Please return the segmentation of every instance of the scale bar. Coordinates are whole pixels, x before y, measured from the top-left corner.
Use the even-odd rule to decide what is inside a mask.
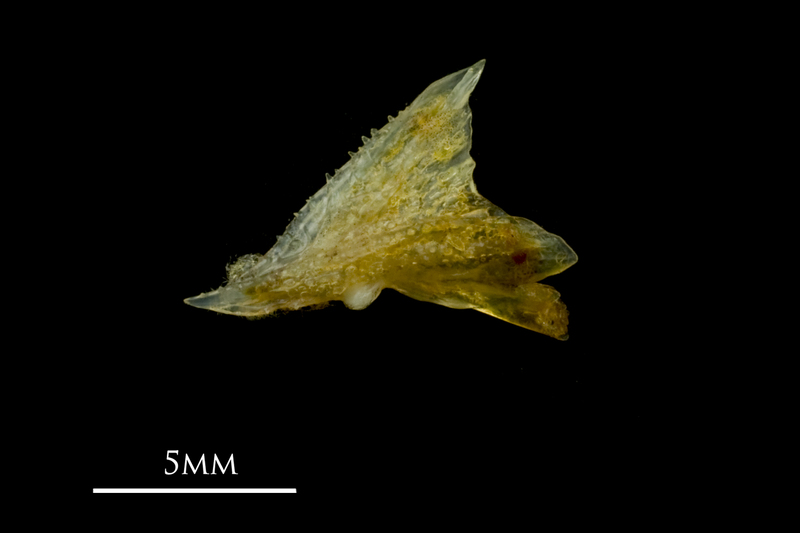
[[[93,493],[196,493],[292,493],[297,493],[297,488],[93,488]]]

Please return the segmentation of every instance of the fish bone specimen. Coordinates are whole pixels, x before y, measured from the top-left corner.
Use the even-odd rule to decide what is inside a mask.
[[[482,72],[484,60],[470,67],[445,77],[430,85],[412,104],[369,138],[364,137],[364,145],[301,209],[272,249],[264,255],[245,255],[228,267],[228,282],[219,289],[185,300],[189,305],[228,314],[258,316],[341,300],[351,309],[363,309],[370,305],[384,288],[391,288],[413,298],[459,309],[473,309],[559,339],[567,339],[567,310],[554,289],[538,281],[561,272],[578,261],[575,252],[559,237],[524,218],[511,216],[478,194],[472,176],[475,163],[470,156],[472,128],[468,100]]]

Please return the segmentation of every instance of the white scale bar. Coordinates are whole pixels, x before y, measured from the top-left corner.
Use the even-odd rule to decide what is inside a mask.
[[[280,488],[276,489],[262,488],[166,488],[125,488],[101,489],[95,488],[92,493],[297,493],[296,488]]]

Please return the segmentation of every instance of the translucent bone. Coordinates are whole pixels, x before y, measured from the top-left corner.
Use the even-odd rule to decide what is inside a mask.
[[[325,184],[296,215],[274,247],[264,255],[248,254],[228,267],[228,282],[219,289],[185,300],[189,305],[234,315],[257,316],[340,300],[353,309],[364,309],[377,298],[383,288],[391,288],[416,299],[459,309],[471,308],[558,339],[567,339],[567,311],[554,288],[537,282],[574,264],[578,257],[564,241],[529,220],[509,215],[477,193],[472,175],[475,163],[469,154],[471,146],[471,112],[467,101],[483,70],[484,61],[434,82],[406,109],[370,138],[333,177],[327,175]]]

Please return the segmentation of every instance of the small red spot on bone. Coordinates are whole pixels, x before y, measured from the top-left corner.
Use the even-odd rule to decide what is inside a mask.
[[[518,263],[518,265],[522,263],[526,260],[527,254],[524,252],[519,252],[512,255],[512,258],[517,265]]]

